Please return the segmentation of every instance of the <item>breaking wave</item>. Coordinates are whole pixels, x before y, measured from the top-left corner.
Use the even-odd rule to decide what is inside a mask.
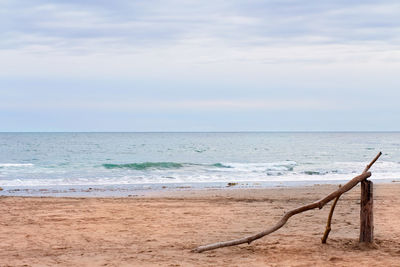
[[[185,167],[191,167],[196,166],[203,167],[224,168],[232,168],[231,166],[222,164],[223,163],[207,164],[186,163],[168,162],[145,162],[141,163],[137,163],[117,164],[102,164],[103,167],[107,169],[127,169],[138,170],[159,169],[179,169]]]
[[[142,163],[137,163],[117,164],[102,164],[103,167],[107,169],[130,169],[136,170],[157,169],[175,169],[182,168],[183,164],[179,163],[169,162],[146,162]]]
[[[28,163],[0,163],[0,168],[15,167],[30,167],[34,166],[34,164]]]

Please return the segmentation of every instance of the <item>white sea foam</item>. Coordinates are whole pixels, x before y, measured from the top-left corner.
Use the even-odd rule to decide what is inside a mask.
[[[295,173],[287,175],[276,176],[258,175],[254,173],[241,175],[239,174],[233,175],[228,173],[221,175],[194,174],[183,173],[179,174],[175,174],[173,177],[166,177],[151,175],[144,177],[127,176],[119,177],[76,178],[56,178],[34,179],[0,179],[0,187],[15,186],[19,186],[23,187],[30,186],[63,186],[86,185],[114,185],[118,184],[123,185],[156,184],[187,183],[202,183],[225,182],[278,182],[282,183],[291,182],[306,182],[310,184],[333,181],[347,181],[359,174],[358,173],[350,174],[311,175]],[[394,173],[384,173],[374,172],[371,178],[373,180],[391,179],[395,180],[400,178],[400,172]]]
[[[222,163],[223,165],[232,167],[233,172],[234,171],[255,172],[280,171],[292,171],[293,169],[297,164],[295,161],[281,161],[281,162],[259,163]]]
[[[0,167],[5,167],[3,168],[10,167],[31,167],[35,165],[31,163],[0,163]]]

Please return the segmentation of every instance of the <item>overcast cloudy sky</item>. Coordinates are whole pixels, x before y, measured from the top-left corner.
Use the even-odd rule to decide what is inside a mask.
[[[323,1],[284,0],[280,1],[198,1],[186,0],[144,1],[60,0],[56,1],[34,0],[0,0],[0,131],[239,131],[378,130],[400,130],[400,1]]]

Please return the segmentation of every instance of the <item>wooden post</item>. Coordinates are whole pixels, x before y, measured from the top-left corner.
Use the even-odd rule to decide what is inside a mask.
[[[360,236],[359,241],[366,243],[373,243],[373,233],[374,229],[373,220],[373,184],[370,180],[365,180],[361,182],[361,193],[360,224]]]

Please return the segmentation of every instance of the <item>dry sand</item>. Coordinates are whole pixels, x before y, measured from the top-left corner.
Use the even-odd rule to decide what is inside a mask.
[[[359,223],[359,186],[342,196],[335,211],[331,234],[327,244],[321,244],[320,239],[324,231],[330,204],[320,210],[309,211],[292,217],[282,229],[251,244],[225,248],[199,254],[190,252],[192,248],[204,244],[241,237],[258,232],[275,223],[286,210],[317,200],[337,187],[328,185],[298,188],[207,190],[190,190],[182,192],[168,192],[149,197],[117,198],[49,198],[1,197],[0,242],[0,266],[217,266],[400,266],[400,183],[375,185],[375,233],[376,245],[371,248],[358,245]]]

